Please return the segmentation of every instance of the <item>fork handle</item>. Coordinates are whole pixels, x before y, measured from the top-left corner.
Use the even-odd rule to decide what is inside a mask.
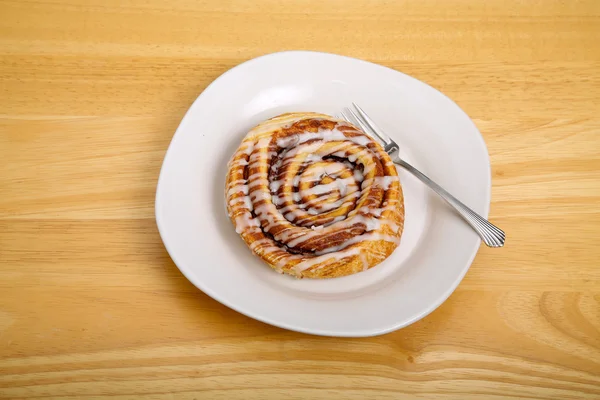
[[[456,210],[461,217],[476,231],[486,245],[490,247],[502,247],[505,242],[505,232],[491,223],[471,209],[448,192],[417,169],[402,159],[397,158],[393,161],[407,170],[428,186]]]

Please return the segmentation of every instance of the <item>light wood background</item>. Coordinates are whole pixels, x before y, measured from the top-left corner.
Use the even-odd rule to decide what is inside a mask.
[[[600,395],[600,1],[459,1],[348,1],[90,0],[0,0],[0,355],[0,398],[173,399],[263,399],[267,398],[354,399],[599,399]],[[421,322],[391,334],[369,339],[340,339],[306,336],[266,325],[233,312],[197,290],[181,275],[163,248],[153,217],[155,187],[163,155],[183,114],[200,92],[222,72],[249,58],[284,49],[313,49],[359,57],[403,71],[434,86],[453,98],[474,120],[486,139],[493,169],[491,220],[509,232],[505,249],[481,249],[465,280],[445,304]]]

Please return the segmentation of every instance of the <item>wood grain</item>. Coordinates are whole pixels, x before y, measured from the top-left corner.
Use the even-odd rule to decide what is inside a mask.
[[[403,1],[363,0],[333,1],[157,0],[0,0],[0,275],[0,398],[171,399],[332,399],[595,399],[600,398],[600,17],[600,1]],[[417,77],[451,96],[474,120],[486,139],[493,168],[492,219],[510,234],[504,250],[481,249],[466,278],[447,302],[426,318],[402,330],[372,339],[341,339],[314,337],[281,330],[237,314],[198,291],[179,273],[162,246],[153,218],[154,193],[160,165],[172,134],[189,105],[210,82],[232,66],[256,56],[285,49],[323,50],[374,61]]]

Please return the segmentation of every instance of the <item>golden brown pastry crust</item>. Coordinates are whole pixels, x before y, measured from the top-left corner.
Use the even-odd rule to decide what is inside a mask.
[[[404,214],[402,190],[394,164],[379,144],[350,124],[326,115],[314,113],[287,113],[263,122],[249,132],[229,162],[226,184],[226,201],[228,213],[237,231],[252,251],[277,271],[300,277],[329,278],[353,274],[375,266],[389,256],[398,245],[403,230]]]

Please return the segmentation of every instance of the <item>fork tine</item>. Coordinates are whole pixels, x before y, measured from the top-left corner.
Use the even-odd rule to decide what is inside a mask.
[[[392,139],[379,128],[372,119],[368,116],[364,110],[355,103],[353,102],[352,104],[356,110],[358,114],[359,119],[360,119],[368,126],[370,130],[386,144],[392,143]]]
[[[347,118],[343,112],[342,110],[338,115],[337,113],[335,117],[339,119],[344,120],[348,122],[350,122]]]
[[[352,124],[358,126],[358,121],[355,120],[350,113],[350,111],[348,108],[344,108],[340,113],[343,119]]]
[[[374,135],[372,131],[365,125],[351,109],[346,107],[340,112],[345,120],[358,127],[367,135],[373,137]],[[376,136],[373,138],[382,140]],[[384,145],[386,143],[382,141]]]
[[[345,120],[358,127],[366,133],[367,135],[372,136],[372,134],[368,132],[368,128],[359,120],[355,113],[353,113],[351,109],[345,107],[341,112]]]
[[[348,108],[345,108],[348,112],[356,122],[355,125],[359,126],[362,130],[370,136],[377,138],[385,145],[389,142],[381,135],[375,130],[363,119],[352,110]]]

